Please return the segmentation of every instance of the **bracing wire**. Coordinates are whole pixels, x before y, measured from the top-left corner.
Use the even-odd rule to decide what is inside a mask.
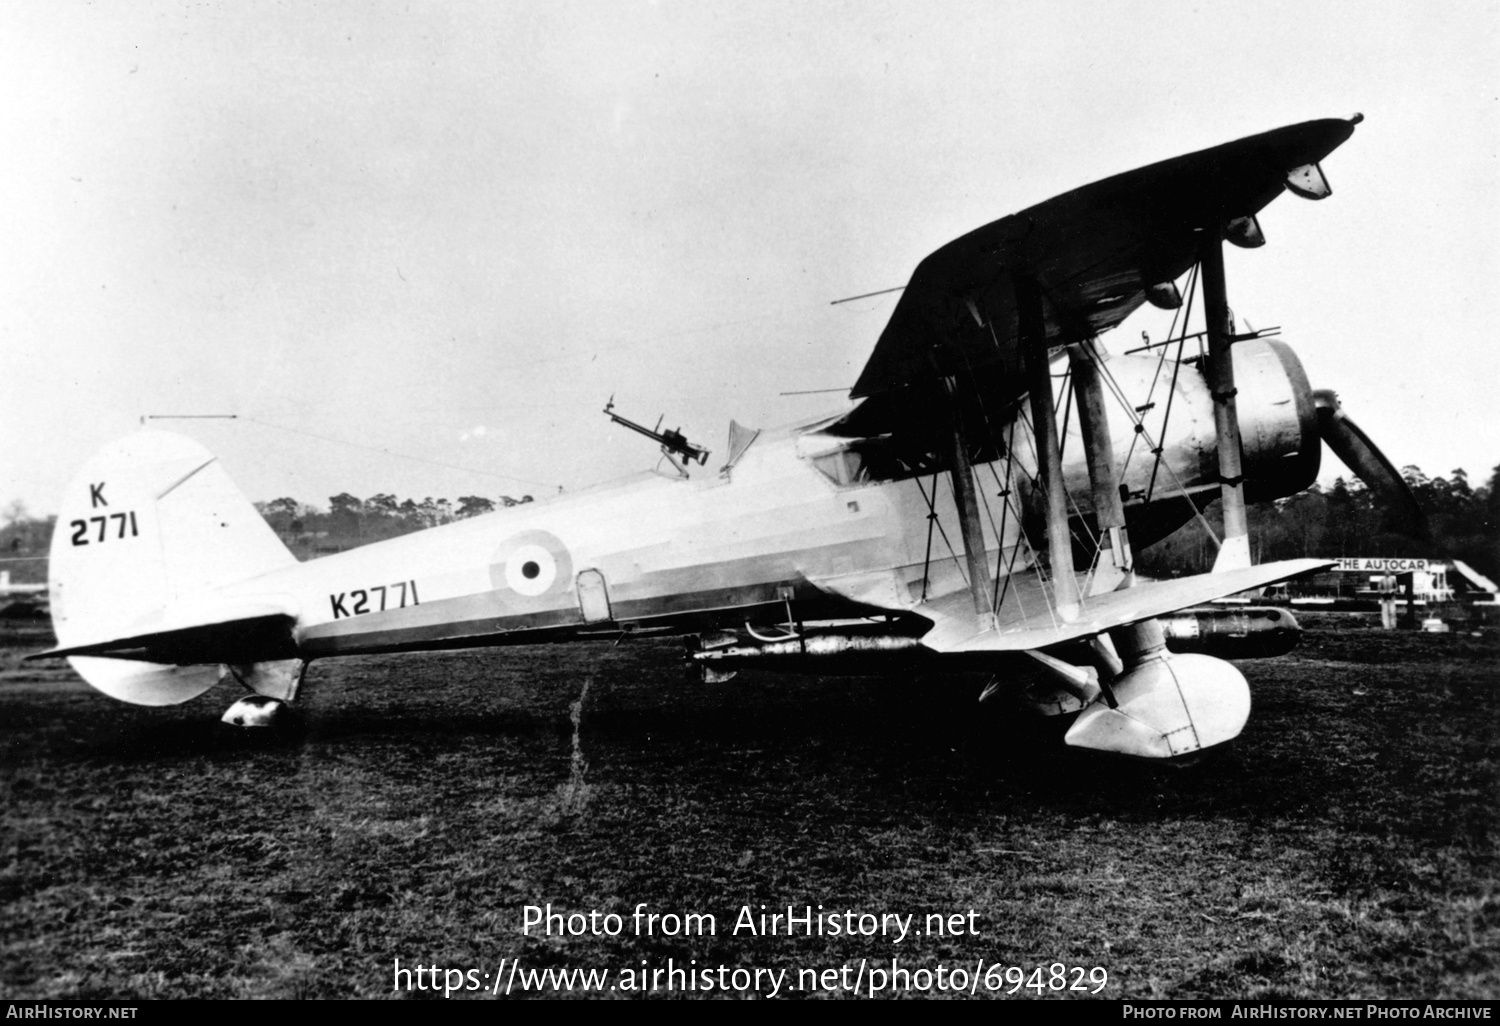
[[[1106,366],[1101,365],[1104,379],[1114,397],[1132,421],[1137,434],[1145,438],[1149,446],[1157,447],[1158,443],[1154,440],[1145,426],[1141,417],[1130,404],[1122,389]],[[1186,499],[1196,518],[1209,534],[1217,546],[1222,544],[1217,535],[1173,468],[1170,462],[1161,459],[1160,465],[1164,467],[1176,486],[1180,495]]]
[[[926,490],[922,485],[920,477],[915,479],[924,499],[927,503],[932,517],[931,523],[935,524],[940,535],[966,586],[968,581],[962,561],[958,557],[942,525],[941,520],[936,514],[935,506],[938,488],[938,474],[934,472],[932,496],[928,497]],[[926,573],[926,568],[924,564],[924,578]]]

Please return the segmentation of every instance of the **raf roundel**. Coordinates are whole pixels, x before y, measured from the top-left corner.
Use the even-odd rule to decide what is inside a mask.
[[[498,547],[491,563],[491,579],[496,588],[509,590],[518,595],[535,598],[566,589],[572,578],[571,561],[568,551],[559,539],[545,531],[526,531],[509,539]]]
[[[545,593],[557,578],[557,563],[552,553],[540,545],[531,544],[520,546],[511,552],[506,561],[506,582],[513,591],[529,596],[537,596]]]

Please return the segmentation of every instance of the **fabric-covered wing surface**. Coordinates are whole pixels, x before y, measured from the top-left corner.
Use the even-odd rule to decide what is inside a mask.
[[[856,435],[899,431],[919,407],[939,395],[943,378],[955,378],[992,416],[1021,395],[1014,281],[1032,282],[1042,295],[1049,344],[1060,345],[1099,334],[1115,326],[1144,302],[1147,287],[1179,277],[1197,260],[1200,232],[1258,212],[1285,188],[1289,171],[1320,161],[1351,135],[1357,120],[1323,119],[1290,126],[1154,164],[1085,186],[979,228],[938,249],[919,264],[850,395],[867,401],[847,417],[841,431]]]

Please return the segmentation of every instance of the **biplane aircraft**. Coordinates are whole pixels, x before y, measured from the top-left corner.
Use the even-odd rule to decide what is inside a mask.
[[[1289,615],[1270,610],[1259,622],[1241,610],[1182,611],[1328,566],[1310,559],[1252,565],[1245,504],[1291,495],[1315,481],[1323,434],[1350,463],[1397,489],[1401,479],[1326,393],[1315,393],[1290,347],[1263,332],[1238,332],[1228,308],[1222,245],[1261,246],[1257,212],[1285,191],[1314,200],[1330,194],[1320,163],[1353,133],[1358,117],[1301,123],[1113,176],[988,224],[938,249],[917,266],[852,391],[853,409],[772,430],[733,425],[721,467],[679,433],[636,428],[660,441],[673,470],[518,506],[301,564],[294,559],[208,451],[180,435],[146,430],[104,448],[68,487],[51,552],[50,582],[57,648],[93,687],[122,701],[159,706],[193,699],[230,673],[250,691],[224,718],[248,726],[272,721],[295,699],[309,661],[336,656],[676,633],[690,637],[689,656],[707,680],[723,680],[742,666],[823,672],[951,668],[1027,680],[1031,708],[1076,717],[1065,738],[1072,745],[1158,759],[1185,756],[1236,737],[1250,713],[1247,680],[1224,656],[1245,654],[1246,631],[1258,625],[1271,646],[1296,632]],[[1213,572],[1159,582],[1136,576],[1133,553],[1190,521],[1212,499],[1222,499],[1224,535]],[[1201,290],[1204,330],[1147,350],[1108,354],[1099,339],[1145,302],[1187,314]]]

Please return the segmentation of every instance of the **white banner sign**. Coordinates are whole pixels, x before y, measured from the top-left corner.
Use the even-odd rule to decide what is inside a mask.
[[[1391,574],[1415,571],[1436,572],[1446,569],[1446,561],[1409,558],[1387,557],[1352,557],[1338,559],[1337,571],[1378,574]]]

